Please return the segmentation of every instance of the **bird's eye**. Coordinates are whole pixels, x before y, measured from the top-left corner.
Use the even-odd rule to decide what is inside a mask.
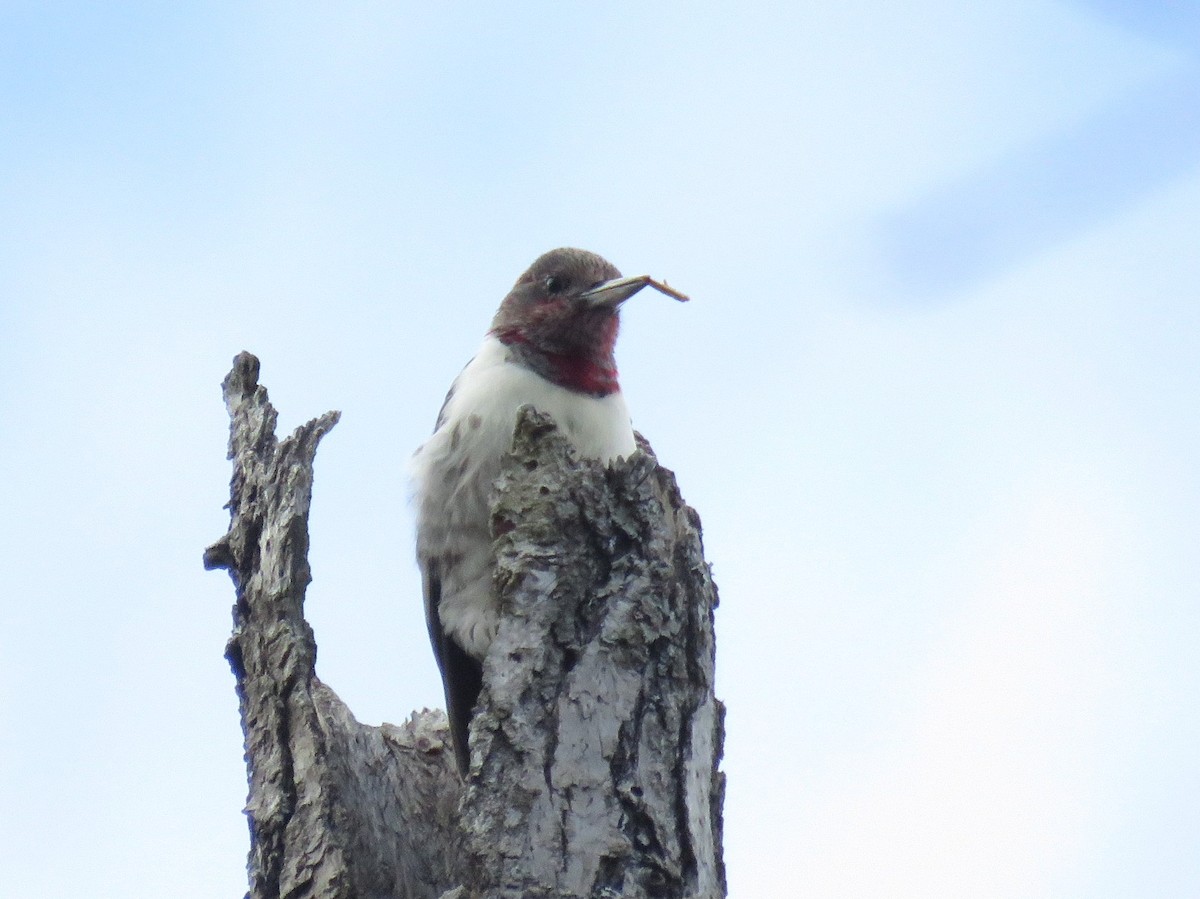
[[[561,292],[567,288],[568,284],[566,279],[557,275],[550,275],[544,281],[544,285],[547,291],[552,294]]]

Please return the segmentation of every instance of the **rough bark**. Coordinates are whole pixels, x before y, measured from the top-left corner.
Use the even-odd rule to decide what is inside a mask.
[[[472,727],[473,757],[483,760],[479,776],[470,780],[462,814],[472,858],[468,883],[483,895],[510,897],[714,897],[724,895],[720,814],[724,778],[717,770],[722,741],[722,710],[713,693],[715,589],[702,553],[698,515],[683,502],[671,473],[660,466],[644,441],[638,455],[610,467],[577,458],[550,418],[527,409],[521,414],[493,507],[498,559],[496,579],[502,610],[500,631],[485,663],[484,696]]]
[[[524,410],[493,504],[502,626],[485,666],[484,691],[472,730],[472,770],[465,787],[457,775],[442,712],[420,712],[401,725],[363,726],[315,675],[316,641],[303,615],[313,460],[319,440],[338,420],[329,412],[276,441],[276,414],[258,380],[258,359],[243,352],[223,384],[231,422],[230,532],[205,552],[205,567],[228,569],[235,585],[234,630],[225,651],[237,680],[249,772],[250,892],[252,899],[397,899],[446,897],[718,897],[726,894],[721,850],[722,710],[713,693],[715,589],[703,558],[698,518],[648,449],[610,468],[578,459],[547,417]]]
[[[230,532],[205,552],[205,567],[228,569],[235,585],[234,628],[225,651],[235,675],[244,733],[249,782],[247,807],[251,840],[248,869],[252,899],[346,899],[378,897],[436,897],[458,881],[449,861],[457,855],[457,803],[462,788],[442,743],[447,734],[442,713],[418,713],[401,726],[368,727],[357,722],[338,697],[315,677],[316,642],[303,613],[304,592],[311,579],[307,556],[313,458],[319,441],[339,419],[330,412],[301,426],[281,443],[274,435],[277,415],[258,379],[259,360],[243,352],[224,382],[224,395],[231,418],[229,456],[233,463]]]

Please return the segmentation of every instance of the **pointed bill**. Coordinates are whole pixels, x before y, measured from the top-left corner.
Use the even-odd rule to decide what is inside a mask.
[[[664,282],[660,282],[647,275],[640,275],[613,279],[602,283],[584,292],[581,297],[593,305],[614,307],[628,299],[645,287],[649,286],[668,296],[682,302],[688,301],[689,297],[675,290]]]

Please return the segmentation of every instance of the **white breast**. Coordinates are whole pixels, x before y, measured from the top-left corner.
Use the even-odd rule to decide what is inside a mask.
[[[481,660],[496,630],[496,606],[491,587],[491,549],[489,495],[503,455],[510,448],[518,410],[526,404],[551,415],[582,456],[607,462],[633,454],[636,446],[626,404],[620,392],[599,398],[580,394],[555,385],[511,359],[508,349],[491,335],[456,380],[436,431],[414,456],[412,468],[418,500],[418,556],[423,566],[435,560],[441,573],[441,594],[438,611],[443,626],[466,650]]]
[[[509,351],[495,336],[489,336],[477,354],[456,380],[453,392],[445,410],[446,423],[467,418],[473,414],[482,416],[485,431],[491,424],[506,444],[499,452],[507,451],[517,411],[523,405],[529,404],[553,417],[583,456],[609,461],[615,457],[632,453],[635,447],[628,410],[621,392],[600,398],[584,395],[556,385],[521,365],[511,361]]]

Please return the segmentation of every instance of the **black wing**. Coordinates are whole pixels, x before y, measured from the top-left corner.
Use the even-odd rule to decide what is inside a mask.
[[[465,776],[469,768],[468,734],[470,721],[482,687],[482,665],[462,649],[443,629],[438,613],[441,591],[441,581],[436,561],[423,558],[421,566],[424,584],[426,619],[432,646],[442,677],[453,746],[459,771]]]
[[[465,776],[469,768],[468,732],[470,721],[482,687],[482,665],[467,653],[444,632],[438,613],[441,594],[441,580],[437,562],[432,559],[421,558],[427,626],[433,649],[442,677],[454,751],[460,772]],[[449,389],[439,411],[434,429],[435,433],[445,422],[446,410],[457,386],[457,376]]]

